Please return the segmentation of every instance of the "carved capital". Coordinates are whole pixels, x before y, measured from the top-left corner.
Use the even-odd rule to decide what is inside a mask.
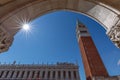
[[[112,27],[112,29],[107,33],[110,38],[115,44],[119,49],[120,47],[120,21],[119,24],[115,25],[117,26]]]
[[[10,33],[9,35],[5,30],[5,29],[0,26],[0,53],[7,51],[11,45],[13,41],[13,37],[11,35],[10,37]]]

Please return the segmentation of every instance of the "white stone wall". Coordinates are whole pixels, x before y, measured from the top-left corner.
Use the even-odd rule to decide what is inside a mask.
[[[25,66],[21,65],[1,65],[0,68],[0,80],[3,79],[35,79],[50,80],[80,80],[78,66],[76,65],[67,65],[69,64],[65,65],[67,64],[63,65],[59,65],[55,64],[57,65],[23,65]],[[55,71],[55,78],[53,78],[53,71]],[[62,76],[64,76],[63,73],[65,70],[65,77]],[[58,73],[60,70],[60,76],[58,75],[59,73]],[[50,73],[48,76],[48,72],[50,72]],[[70,74],[68,73],[70,70]],[[45,73],[45,74],[42,73],[46,72]],[[76,74],[76,79],[75,77]],[[47,77],[49,76],[49,78]]]

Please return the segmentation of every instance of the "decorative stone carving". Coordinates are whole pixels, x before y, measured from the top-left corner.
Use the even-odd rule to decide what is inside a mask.
[[[8,50],[12,43],[13,39],[14,38],[10,36],[4,29],[0,27],[0,53]]]
[[[118,24],[115,26],[107,33],[110,38],[115,44],[119,49],[120,47],[120,21],[119,24]]]

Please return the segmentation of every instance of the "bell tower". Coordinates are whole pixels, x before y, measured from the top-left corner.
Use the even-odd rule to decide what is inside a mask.
[[[99,77],[103,76],[104,77],[108,77],[108,74],[106,69],[101,59],[94,43],[85,25],[83,24],[78,20],[77,22],[77,26],[76,30],[77,36],[78,41],[81,53],[84,66],[85,70],[86,78],[86,80],[92,80],[93,77]]]

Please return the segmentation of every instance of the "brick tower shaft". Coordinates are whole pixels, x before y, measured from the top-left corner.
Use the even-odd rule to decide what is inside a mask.
[[[102,76],[107,77],[108,75],[107,71],[101,59],[94,43],[85,25],[84,25],[78,21],[77,26],[77,30],[76,28],[77,33],[77,37],[79,45],[81,52],[83,62],[85,70],[86,78],[88,80],[92,80],[93,77],[98,77]]]

